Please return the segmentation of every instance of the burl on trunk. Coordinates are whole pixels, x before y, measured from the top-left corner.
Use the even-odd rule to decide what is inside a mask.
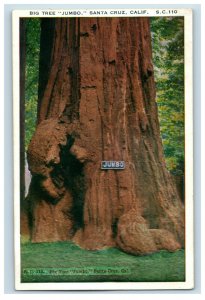
[[[28,162],[32,177],[28,199],[32,242],[45,242],[71,240],[85,249],[101,249],[105,247],[116,246],[126,252],[136,254],[146,254],[162,249],[173,251],[184,246],[184,209],[170,175],[166,169],[160,137],[155,91],[149,22],[148,18],[59,18],[59,19],[42,19],[40,70],[39,85],[38,126],[28,148]],[[126,166],[124,170],[101,170],[101,161],[124,161]]]

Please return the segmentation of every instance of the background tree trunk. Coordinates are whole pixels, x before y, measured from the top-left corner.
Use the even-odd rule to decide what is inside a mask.
[[[24,106],[25,108],[25,74],[26,44],[25,19],[24,21],[24,19],[20,19],[20,122],[21,124],[20,129],[21,127],[20,136],[21,143],[20,146],[20,151],[21,165],[20,169],[21,189],[21,201],[23,201],[25,193],[25,182],[24,178],[25,168],[25,151],[24,146],[25,148],[24,141],[25,130],[24,125],[25,121],[24,119],[25,111]]]
[[[20,224],[21,234],[28,235],[29,235],[28,223],[27,212],[27,207],[25,199],[25,76],[26,54],[26,23],[25,19],[21,18],[20,21],[20,37],[19,35],[20,43],[20,142],[21,140],[20,147],[20,203],[21,217]]]
[[[30,212],[32,223],[32,240],[38,242],[71,239],[85,249],[100,249],[104,247],[116,246],[129,253],[138,254],[150,253],[162,249],[175,250],[184,245],[184,216],[183,205],[180,200],[171,176],[166,169],[160,137],[155,91],[149,24],[148,18],[63,18],[52,20],[55,24],[55,33],[50,36],[53,42],[47,43],[46,38],[41,39],[41,64],[45,61],[43,52],[48,44],[53,46],[47,50],[50,54],[47,60],[47,78],[40,86],[38,116],[38,126],[29,146],[28,155],[29,166],[33,176],[29,192]],[[125,170],[101,170],[100,165],[103,160],[124,160],[126,165]],[[44,26],[41,34],[45,35]]]

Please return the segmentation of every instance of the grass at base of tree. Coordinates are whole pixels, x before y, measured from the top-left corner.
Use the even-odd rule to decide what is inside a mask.
[[[105,282],[113,281],[136,282],[168,282],[185,281],[185,259],[184,250],[179,250],[173,253],[162,251],[149,255],[143,256],[136,256],[125,253],[115,248],[111,248],[98,251],[88,251],[80,248],[71,242],[56,242],[54,243],[22,243],[21,248],[21,258],[22,276],[21,281],[24,282]]]

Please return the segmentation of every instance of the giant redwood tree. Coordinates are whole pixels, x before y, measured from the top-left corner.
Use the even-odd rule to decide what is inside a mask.
[[[27,200],[29,204],[29,219],[31,231],[31,241],[36,242],[46,242],[71,240],[85,249],[99,249],[106,247],[115,246],[129,253],[138,254],[150,253],[162,249],[173,251],[184,246],[184,210],[171,177],[166,168],[160,136],[155,91],[149,21],[149,18],[68,18],[48,19],[44,18],[41,24],[41,37],[38,111],[37,127],[28,149],[28,161],[32,179]],[[125,170],[101,170],[101,161],[125,161]]]

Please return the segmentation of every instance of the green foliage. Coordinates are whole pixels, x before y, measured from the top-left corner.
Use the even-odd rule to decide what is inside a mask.
[[[158,111],[160,123],[160,127],[165,156],[167,167],[173,174],[181,175],[184,174],[184,19],[181,17],[165,17],[157,18],[151,18],[152,46],[153,50],[153,61],[155,73],[157,96]]]
[[[180,250],[173,253],[170,253],[164,250],[150,255],[142,256],[136,256],[127,254],[115,248],[111,248],[97,251],[89,251],[80,248],[71,242],[57,242],[53,243],[27,243],[21,245],[22,278],[22,282],[68,282],[111,281],[135,281],[139,282],[143,281],[147,282],[152,281],[185,281],[185,261],[184,250]],[[41,270],[64,270],[68,269],[87,270],[90,268],[98,270],[117,270],[118,274],[96,274],[89,275],[85,274],[77,275],[42,275]],[[36,269],[35,275],[30,275],[26,272],[30,270]],[[121,270],[126,270],[126,273],[118,272]]]
[[[36,124],[37,107],[38,93],[38,78],[39,62],[40,40],[40,20],[37,18],[27,18],[26,21],[26,59],[25,82],[25,145],[26,150],[30,141],[34,132]]]

